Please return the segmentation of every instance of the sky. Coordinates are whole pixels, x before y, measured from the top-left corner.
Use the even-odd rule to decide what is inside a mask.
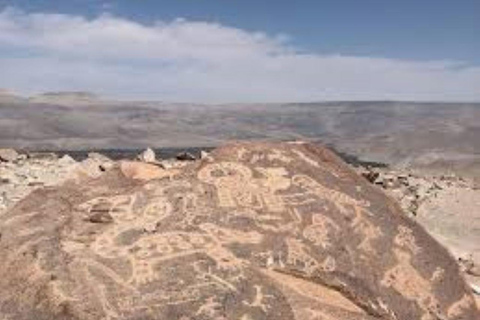
[[[25,95],[48,91],[89,91],[114,98],[190,102],[300,102],[344,100],[480,101],[480,0],[404,0],[400,1],[364,0],[183,0],[157,1],[30,0],[0,1],[0,86]]]

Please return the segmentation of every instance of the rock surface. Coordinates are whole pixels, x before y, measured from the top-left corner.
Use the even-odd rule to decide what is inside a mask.
[[[218,149],[205,159],[171,170],[127,164],[79,183],[72,179],[59,187],[38,189],[0,217],[0,316],[6,319],[225,319],[254,320],[365,319],[476,320],[479,316],[471,292],[461,276],[455,259],[419,226],[403,214],[396,203],[357,174],[329,151],[309,144],[238,143]]]

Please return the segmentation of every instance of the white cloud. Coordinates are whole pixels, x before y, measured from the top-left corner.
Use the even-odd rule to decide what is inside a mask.
[[[0,11],[0,87],[11,88],[27,94],[40,91],[87,90],[115,97],[184,101],[219,102],[353,100],[384,99],[413,100],[480,101],[480,67],[453,61],[436,61],[422,62],[370,57],[356,57],[339,55],[305,54],[289,46],[282,36],[275,37],[259,32],[255,33],[214,23],[179,20],[146,25],[109,15],[103,15],[91,20],[80,16],[53,14],[31,14],[11,9]]]

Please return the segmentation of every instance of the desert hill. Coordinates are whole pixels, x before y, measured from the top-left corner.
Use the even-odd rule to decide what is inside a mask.
[[[295,140],[321,141],[332,145],[339,150],[367,160],[382,162],[401,167],[415,167],[443,172],[464,173],[468,175],[480,175],[480,104],[395,102],[334,102],[299,104],[241,104],[219,105],[181,104],[153,102],[104,101],[87,93],[71,94],[56,93],[22,102],[0,102],[0,147],[12,147],[17,149],[56,150],[119,149],[157,147],[213,147],[230,140]]]
[[[93,93],[80,91],[70,92],[65,92],[61,91],[59,92],[48,92],[29,97],[28,101],[31,103],[56,104],[57,105],[76,105],[91,104],[99,101],[99,97]]]

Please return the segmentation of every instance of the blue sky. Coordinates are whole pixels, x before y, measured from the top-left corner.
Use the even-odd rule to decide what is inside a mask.
[[[425,0],[419,1],[345,0],[327,1],[315,0],[277,1],[265,0],[211,0],[131,1],[53,0],[49,1],[19,0],[12,1],[0,0],[0,66],[12,73],[12,77],[0,79],[0,86],[28,93],[46,90],[93,90],[106,95],[137,98],[215,102],[246,101],[339,100],[372,99],[480,101],[480,0]],[[81,50],[72,50],[76,45]]]

